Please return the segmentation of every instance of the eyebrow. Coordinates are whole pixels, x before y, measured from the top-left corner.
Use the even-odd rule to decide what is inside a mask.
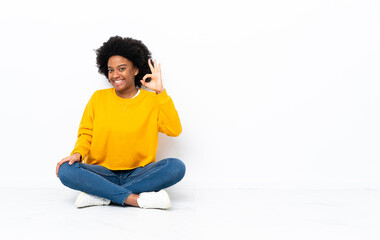
[[[127,64],[126,64],[122,64],[116,67],[127,66]],[[108,66],[108,68],[113,68],[109,66]]]

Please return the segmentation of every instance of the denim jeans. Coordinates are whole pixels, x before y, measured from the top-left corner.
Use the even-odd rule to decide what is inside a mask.
[[[58,174],[59,178],[64,185],[70,188],[108,199],[117,204],[123,205],[128,196],[133,193],[138,194],[144,192],[157,191],[172,186],[181,180],[185,174],[185,165],[181,160],[174,158],[169,158],[156,162],[150,163],[144,167],[140,167],[130,170],[121,170],[113,171],[99,165],[94,165],[75,162],[74,164],[70,165],[66,162],[60,166]]]

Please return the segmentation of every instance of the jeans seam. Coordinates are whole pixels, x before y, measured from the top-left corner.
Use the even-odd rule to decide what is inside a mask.
[[[117,177],[116,173],[115,175],[111,174],[105,174],[100,172],[93,169],[91,169],[81,166],[83,165],[77,164],[78,169],[79,168],[82,168],[83,169],[97,174],[102,176],[113,177],[116,175]]]
[[[160,167],[155,169],[155,171],[150,172],[150,173],[142,178],[137,179],[132,181],[127,184],[129,185],[123,185],[121,186],[125,188],[127,187],[146,178],[147,177],[148,177],[159,170],[160,170],[165,167],[168,163],[167,159],[165,165],[163,165]]]

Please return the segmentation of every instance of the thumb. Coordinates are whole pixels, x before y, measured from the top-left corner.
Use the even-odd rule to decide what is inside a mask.
[[[72,165],[75,161],[72,159],[69,161],[69,165]]]

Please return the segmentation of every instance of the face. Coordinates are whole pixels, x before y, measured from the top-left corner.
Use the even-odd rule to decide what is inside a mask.
[[[130,60],[121,56],[116,55],[109,58],[108,63],[108,77],[111,83],[114,87],[117,92],[120,92],[127,91],[130,89],[135,89],[135,77],[138,73],[138,69],[133,64]]]

